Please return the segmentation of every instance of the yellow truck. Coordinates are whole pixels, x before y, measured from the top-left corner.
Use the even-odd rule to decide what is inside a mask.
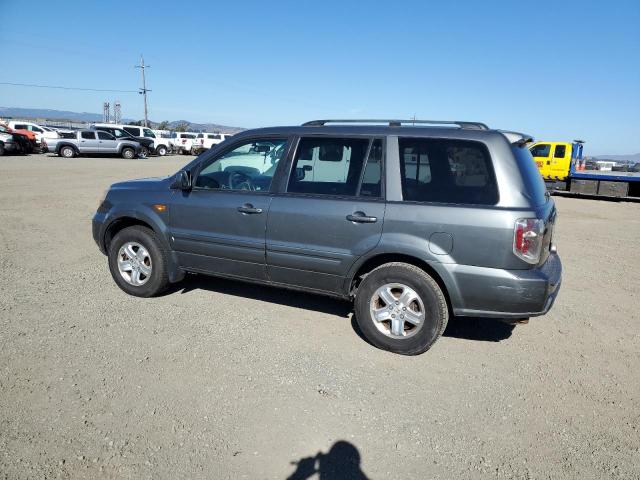
[[[529,147],[531,153],[544,180],[551,181],[565,181],[569,177],[572,160],[582,161],[583,141],[579,140],[575,140],[572,142],[556,142],[542,141],[533,143]]]

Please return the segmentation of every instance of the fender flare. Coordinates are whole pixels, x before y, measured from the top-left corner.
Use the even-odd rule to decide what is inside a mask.
[[[60,142],[56,144],[56,146],[55,153],[59,155],[62,148],[66,146],[68,146],[74,149],[75,153],[78,155],[81,153],[77,145],[74,144],[70,142]]]
[[[174,283],[184,279],[186,272],[180,268],[176,253],[172,248],[168,239],[170,234],[163,220],[152,210],[148,206],[141,211],[139,205],[136,209],[121,209],[109,215],[108,220],[104,224],[100,233],[100,238],[101,246],[106,252],[106,237],[107,233],[116,223],[125,219],[132,219],[147,224],[156,234],[162,244],[162,247],[167,254],[169,271],[168,273],[170,282]]]

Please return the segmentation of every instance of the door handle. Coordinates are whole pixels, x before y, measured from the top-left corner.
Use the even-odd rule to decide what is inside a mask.
[[[242,206],[237,208],[237,211],[243,214],[260,214],[264,211],[260,208],[256,208],[251,204],[246,204]]]
[[[359,212],[354,212],[354,214],[350,214],[345,217],[349,221],[359,223],[373,223],[377,222],[377,217],[373,216],[368,216],[363,213],[363,212],[357,211]]]

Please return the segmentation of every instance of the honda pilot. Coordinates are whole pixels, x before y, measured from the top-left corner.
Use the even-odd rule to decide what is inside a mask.
[[[452,316],[490,317],[514,321],[544,314],[552,307],[561,283],[561,263],[552,239],[557,212],[526,145],[531,137],[491,129],[477,122],[375,120],[315,120],[296,127],[276,127],[244,131],[213,147],[169,177],[116,182],[106,193],[93,219],[93,237],[106,257],[114,282],[128,294],[146,298],[157,295],[189,273],[206,274],[344,298],[354,302],[355,319],[364,336],[376,347],[411,356],[428,350],[441,335]]]

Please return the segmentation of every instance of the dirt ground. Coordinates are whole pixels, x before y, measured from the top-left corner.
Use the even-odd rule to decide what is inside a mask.
[[[350,304],[326,298],[193,276],[162,298],[140,299],[124,295],[111,280],[106,261],[91,238],[90,221],[101,193],[116,180],[170,174],[191,157],[169,157],[134,160],[36,156],[0,158],[0,473],[6,478],[140,478],[275,479],[294,478],[447,479],[520,478],[640,478],[640,204],[557,198],[559,218],[555,239],[565,267],[562,290],[552,312],[514,328],[494,320],[454,319],[443,337],[427,354],[406,358],[375,349],[359,337],[352,326]]]

